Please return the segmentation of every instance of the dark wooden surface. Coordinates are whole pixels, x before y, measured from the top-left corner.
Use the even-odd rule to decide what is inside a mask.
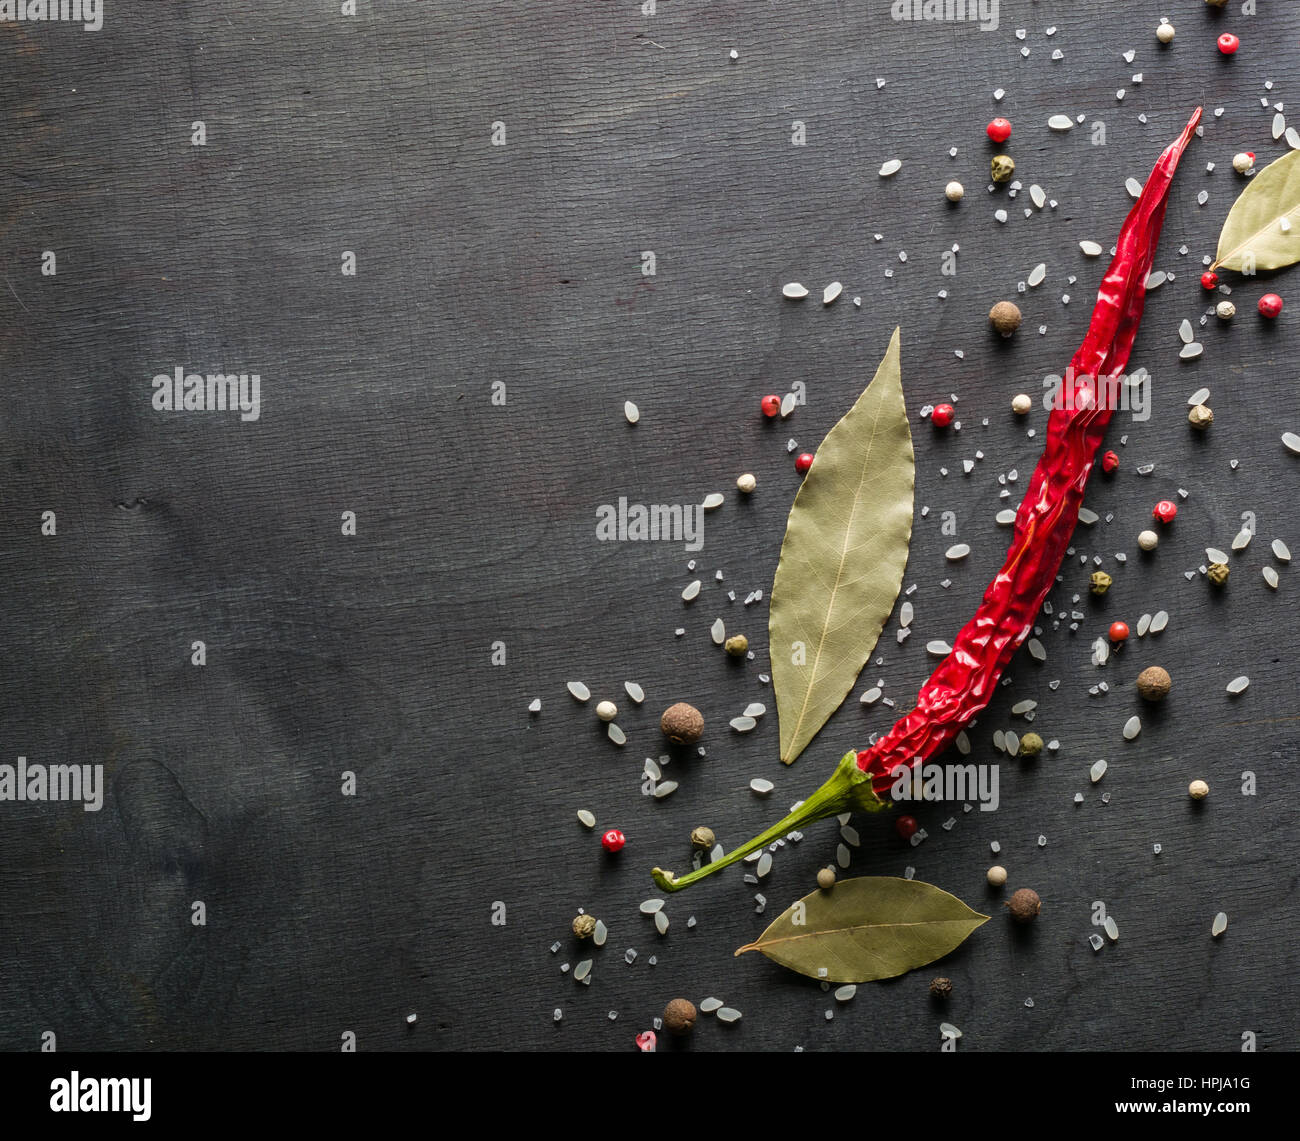
[[[0,760],[106,765],[105,808],[0,803],[0,1048],[32,1051],[51,1030],[61,1049],[336,1049],[348,1030],[366,1050],[625,1050],[671,997],[716,995],[745,1013],[735,1026],[702,1019],[692,1050],[938,1049],[940,1020],[963,1028],[962,1050],[1236,1050],[1248,1030],[1267,1051],[1296,1046],[1296,571],[1273,594],[1260,576],[1274,535],[1300,550],[1294,509],[1300,470],[1278,436],[1300,424],[1293,375],[1300,296],[1273,327],[1254,316],[1263,281],[1236,281],[1237,321],[1198,329],[1205,356],[1180,363],[1177,324],[1206,310],[1196,276],[1243,181],[1230,170],[1235,150],[1279,157],[1261,101],[1300,100],[1295,5],[1214,14],[1198,0],[1087,5],[1003,0],[998,29],[891,21],[886,3],[633,3],[363,3],[354,19],[326,2],[263,7],[109,4],[103,31],[2,24],[0,436],[3,454]],[[930,840],[911,850],[879,819],[864,819],[852,874],[917,874],[994,916],[943,965],[860,990],[848,1006],[756,955],[732,958],[835,857],[835,825],[822,823],[777,856],[762,917],[737,870],[669,900],[667,938],[638,912],[654,864],[684,868],[695,824],[738,843],[823,781],[839,754],[889,726],[892,711],[856,700],[879,677],[902,711],[930,669],[923,645],[955,634],[1003,556],[997,475],[1030,472],[1041,447],[1007,407],[1065,365],[1083,334],[1104,261],[1081,257],[1080,238],[1111,246],[1138,180],[1199,102],[1208,118],[1176,181],[1157,264],[1177,278],[1152,294],[1134,360],[1153,374],[1153,417],[1111,425],[1122,471],[1088,492],[1104,521],[1080,532],[1053,604],[1087,613],[1077,632],[1043,619],[1044,665],[1020,655],[973,735],[978,760],[1004,763],[997,813],[920,809]],[[766,605],[741,602],[771,581],[796,478],[785,440],[812,449],[869,379],[897,323],[917,456],[913,637],[899,647],[894,618],[846,706],[794,767],[782,769],[767,669]],[[728,493],[694,557],[675,543],[598,543],[599,504],[695,502],[714,489]],[[153,411],[150,378],[176,368],[261,374],[262,417]],[[673,761],[679,791],[658,803],[640,793],[642,758],[661,754],[657,714],[680,698],[705,711],[707,756]],[[995,839],[1013,879],[1046,901],[1033,931],[1012,933],[983,880]],[[989,743],[1021,698],[1040,701],[1035,727],[1062,747],[1033,765],[1006,760]],[[1111,620],[1166,608],[1171,625],[1094,670],[1087,647]],[[1177,688],[1133,743],[1120,739],[1139,669],[1167,666]],[[987,193],[987,119],[1011,117],[1021,194]],[[1247,510],[1259,524],[1223,595],[1194,575],[1206,545],[1228,546]],[[567,931],[580,906],[611,928],[587,987],[559,970],[585,957]],[[573,678],[623,706],[624,749],[564,689]],[[1152,503],[1184,487],[1189,495],[1153,558],[1136,557]],[[1021,302],[1026,324],[1009,344],[990,340],[984,314],[1004,296]],[[808,402],[782,424],[761,423],[757,399],[802,381]],[[733,666],[709,642],[714,617],[749,636],[756,660]],[[834,307],[782,301],[783,282],[846,284]],[[583,806],[630,838],[615,860],[574,819]],[[937,435],[916,413],[955,392],[963,430]],[[1212,389],[1213,431],[1191,436],[1184,401],[1200,385]],[[1094,900],[1117,917],[1120,943],[1090,950]],[[1117,579],[1103,605],[1085,597],[1091,554]],[[771,710],[749,737],[725,726],[752,699]],[[956,994],[942,1013],[925,996],[931,974],[951,975]],[[945,565],[944,511],[974,553]],[[680,603],[692,556],[706,581],[698,602]],[[1052,113],[1088,116],[1066,136],[1046,129]],[[1224,27],[1244,40],[1231,61],[1213,48]],[[1058,202],[1025,218],[1031,182]],[[1194,776],[1214,787],[1198,810],[1184,792]],[[1038,261],[1049,267],[1043,287],[1015,293]],[[1153,36],[1162,14],[1179,29],[1167,50]],[[742,470],[760,481],[749,503],[733,492]],[[950,177],[968,188],[957,209],[941,197]],[[755,775],[778,785],[767,802],[747,791]],[[624,679],[644,685],[646,706],[630,709]],[[952,243],[961,244],[956,276],[939,272]],[[1223,689],[1239,673],[1252,684],[1235,702]]]

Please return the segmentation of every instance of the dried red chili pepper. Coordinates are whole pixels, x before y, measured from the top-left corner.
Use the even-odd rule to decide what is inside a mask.
[[[1049,591],[1073,533],[1089,475],[1115,405],[1118,388],[1143,313],[1146,278],[1151,269],[1173,175],[1202,115],[1199,106],[1176,141],[1164,151],[1121,229],[1115,255],[1100,286],[1089,329],[1066,374],[1060,396],[1047,424],[1045,447],[1016,516],[1013,538],[1005,561],[973,617],[957,635],[951,651],[919,691],[916,706],[870,749],[844,754],[830,780],[775,826],[718,860],[680,878],[655,868],[652,876],[663,890],[678,890],[809,823],[852,809],[875,811],[890,805],[885,795],[908,770],[946,747],[991,699],[1003,668],[1027,637]]]

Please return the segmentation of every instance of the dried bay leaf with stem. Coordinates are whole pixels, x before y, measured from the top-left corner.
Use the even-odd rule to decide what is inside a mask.
[[[1220,236],[1213,268],[1225,268],[1245,272],[1278,269],[1300,261],[1300,151],[1291,151],[1265,168],[1253,178],[1231,208]]]
[[[863,877],[839,881],[831,891],[814,890],[777,918],[756,941],[736,950],[736,956],[755,949],[781,965],[808,977],[833,983],[859,983],[895,977],[932,962],[951,952],[990,917],[977,913],[950,893],[924,882],[893,877]]]
[[[896,328],[874,379],[853,406],[825,437],[791,508],[771,595],[769,638],[773,682],[780,728],[780,756],[787,765],[795,760],[847,696],[870,655],[896,600],[907,560],[913,518],[914,456],[900,378],[900,330]]]

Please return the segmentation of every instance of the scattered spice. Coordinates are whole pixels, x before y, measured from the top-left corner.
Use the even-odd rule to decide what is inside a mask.
[[[1107,450],[1102,457],[1101,465],[1103,472],[1109,475],[1114,473],[1118,468],[1120,462],[1118,454],[1112,450]]]
[[[1031,732],[1026,734],[1020,739],[1018,752],[1017,756],[1034,757],[1040,754],[1044,746],[1043,738],[1037,733]]]
[[[1128,639],[1130,632],[1128,625],[1122,621],[1117,621],[1111,624],[1108,632],[1109,638],[1112,643],[1123,643]]]
[[[1041,899],[1033,889],[1022,888],[1014,892],[1010,900],[1004,904],[1009,908],[1012,919],[1019,923],[1027,923],[1033,920],[1039,913],[1041,906]]]
[[[1209,565],[1207,572],[1207,577],[1212,584],[1221,587],[1225,585],[1228,579],[1230,572],[1230,568],[1226,563],[1214,562]]]
[[[1236,305],[1230,301],[1225,300],[1218,303],[1216,307],[1216,314],[1220,319],[1229,320],[1235,316],[1236,312]]]
[[[836,874],[833,868],[829,867],[823,867],[817,874],[817,884],[820,889],[828,891],[834,887],[836,882]]]
[[[1199,430],[1206,430],[1213,422],[1215,413],[1207,406],[1199,404],[1192,407],[1189,412],[1188,420],[1192,427]]]
[[[596,917],[587,914],[580,914],[572,921],[572,932],[580,941],[589,938],[594,933],[597,923]]]
[[[695,1006],[689,1000],[682,998],[677,998],[670,1001],[665,1008],[663,1018],[664,1027],[675,1035],[684,1035],[690,1032],[695,1024],[697,1013]]]
[[[1022,393],[1013,397],[1012,404],[1012,412],[1018,415],[1027,415],[1032,409],[1032,400],[1029,395]]]
[[[1000,301],[991,308],[989,315],[989,320],[996,331],[1004,337],[1010,337],[1020,326],[1022,319],[1022,315],[1018,306],[1009,301]]]
[[[1152,551],[1158,546],[1159,540],[1157,533],[1151,530],[1144,530],[1138,534],[1137,540],[1139,548],[1144,551]]]
[[[1109,574],[1103,571],[1095,571],[1090,577],[1090,589],[1092,594],[1100,596],[1106,594],[1112,584],[1113,580]]]
[[[1162,153],[1120,232],[1115,255],[1103,279],[1086,336],[1071,360],[1061,397],[1048,418],[1046,447],[1028,482],[1006,558],[970,621],[960,630],[945,657],[919,691],[915,706],[865,751],[845,753],[830,778],[784,818],[729,854],[680,878],[655,867],[651,875],[662,890],[677,891],[719,871],[761,847],[812,822],[853,809],[879,810],[902,770],[919,765],[951,743],[990,700],[1005,667],[1033,629],[1033,621],[1053,586],[1073,533],[1091,469],[1113,409],[1082,398],[1081,387],[1093,397],[1092,378],[1122,376],[1141,323],[1147,284],[1167,207],[1169,190],[1181,157],[1200,123],[1203,109],[1197,108],[1179,135]]]
[[[1191,798],[1198,801],[1205,799],[1208,795],[1210,790],[1208,784],[1203,780],[1198,779],[1193,781],[1189,784],[1188,791]]]
[[[704,725],[702,714],[694,707],[684,702],[679,702],[669,707],[662,715],[660,726],[665,737],[674,744],[683,745],[695,744],[702,737]]]
[[[748,651],[748,641],[746,636],[741,634],[728,637],[724,644],[724,648],[727,654],[736,658],[743,658]]]
[[[613,702],[606,700],[599,702],[596,708],[596,715],[602,721],[611,723],[617,715],[617,707]]]
[[[929,992],[932,997],[941,1000],[946,1000],[952,995],[953,985],[949,978],[940,976],[932,979],[929,985]]]
[[[987,125],[986,132],[989,139],[997,143],[1004,143],[1012,134],[1012,125],[1006,118],[996,117]]]
[[[1240,41],[1238,37],[1231,33],[1223,33],[1218,37],[1217,44],[1219,51],[1225,55],[1231,55],[1236,53],[1240,45]]]
[[[1253,168],[1256,157],[1253,152],[1240,152],[1234,155],[1232,162],[1233,168],[1237,173],[1244,174]]]
[[[1202,274],[1200,279],[1201,287],[1207,291],[1215,289],[1219,283],[1219,279],[1217,273],[1212,270],[1208,270]]]
[[[814,458],[814,454],[805,452],[797,456],[795,460],[795,469],[800,474],[806,474],[812,466]]]
[[[960,182],[953,180],[948,183],[945,188],[945,196],[951,202],[958,202],[964,197],[964,187]]]
[[[1136,687],[1141,697],[1149,701],[1159,701],[1167,697],[1172,687],[1172,680],[1169,674],[1164,668],[1157,666],[1151,666],[1143,670],[1136,680]]]
[[[1011,157],[1004,154],[995,156],[991,161],[991,177],[995,183],[1005,183],[1011,180],[1015,171],[1015,162]]]
[[[897,833],[903,840],[910,840],[913,835],[918,831],[919,825],[915,818],[910,815],[902,815],[896,820],[895,827]]]
[[[931,415],[931,422],[936,427],[944,428],[952,424],[955,418],[955,409],[952,404],[942,403],[935,406]]]
[[[1007,882],[1008,874],[1006,868],[1000,865],[994,865],[987,870],[986,877],[988,884],[993,887],[1001,887]]]
[[[774,394],[770,394],[763,397],[760,402],[760,409],[763,415],[768,418],[774,418],[780,413],[781,407],[781,398]]]
[[[747,495],[753,493],[756,488],[756,477],[750,473],[744,473],[736,480],[736,486],[740,492]]]
[[[601,842],[602,846],[607,852],[614,853],[621,851],[625,845],[626,839],[623,833],[617,829],[609,829],[602,835]]]
[[[1160,43],[1165,44],[1172,42],[1175,37],[1175,26],[1166,22],[1162,22],[1157,28],[1155,33],[1157,38]]]
[[[696,828],[691,832],[690,839],[692,846],[697,849],[705,851],[711,850],[717,841],[712,829],[706,826],[701,826]]]

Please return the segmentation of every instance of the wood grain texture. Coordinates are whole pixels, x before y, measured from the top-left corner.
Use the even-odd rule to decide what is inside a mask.
[[[1236,282],[1237,322],[1197,328],[1205,356],[1180,364],[1176,326],[1207,307],[1195,279],[1238,189],[1232,153],[1280,154],[1260,99],[1295,100],[1300,10],[1263,3],[1255,18],[1182,6],[1002,2],[1000,28],[892,22],[882,2],[638,4],[367,4],[350,20],[332,3],[230,9],[121,2],[96,34],[62,26],[0,25],[0,433],[6,478],[0,513],[0,762],[104,763],[110,787],[103,810],[0,803],[0,1049],[34,1050],[52,1029],[61,1049],[336,1049],[345,1030],[366,1050],[625,1050],[671,997],[716,995],[745,1013],[732,1027],[703,1017],[691,1050],[937,1049],[943,1017],[964,1029],[963,1049],[1235,1050],[1248,1029],[1266,1050],[1296,1047],[1296,944],[1297,616],[1291,567],[1274,595],[1259,574],[1275,534],[1293,547],[1299,468],[1277,437],[1297,424],[1294,320],[1257,323],[1252,307],[1266,280]],[[895,711],[850,699],[794,767],[781,767],[766,663],[766,604],[742,601],[770,584],[796,479],[786,439],[812,447],[852,403],[899,323],[917,455],[913,636],[898,646],[892,619],[854,694],[880,679],[901,710],[930,671],[924,642],[954,635],[1003,557],[998,476],[1030,471],[1040,448],[1008,406],[1066,364],[1083,334],[1103,264],[1077,252],[1084,237],[1110,248],[1139,179],[1198,102],[1211,112],[1178,177],[1156,265],[1177,277],[1151,295],[1134,359],[1154,376],[1151,420],[1117,415],[1108,439],[1124,463],[1087,498],[1104,521],[1080,530],[1052,606],[1085,613],[1077,631],[1041,619],[1046,664],[1019,657],[973,734],[976,761],[1003,762],[998,812],[923,805],[924,845],[905,848],[884,820],[863,819],[852,875],[916,874],[985,911],[989,850],[1045,902],[1032,931],[1013,931],[996,916],[941,967],[956,989],[944,1016],[927,999],[928,972],[867,988],[827,1022],[830,995],[754,955],[732,960],[836,855],[833,823],[784,848],[760,888],[731,871],[670,901],[667,938],[637,911],[654,864],[686,866],[693,826],[742,842],[822,781],[842,751],[889,727]],[[695,555],[678,543],[598,542],[595,510],[605,502],[688,503],[726,491]],[[261,374],[262,418],[153,412],[149,379],[176,368]],[[678,699],[705,712],[707,757],[674,757],[667,800],[641,795],[641,759],[661,754],[657,715]],[[1019,699],[1039,699],[1035,729],[1062,747],[1036,762],[1009,762],[989,745]],[[1093,669],[1087,646],[1110,621],[1165,608],[1171,625]],[[1235,535],[1247,510],[1260,528],[1222,595],[1182,576]],[[1008,116],[1022,193],[988,195],[986,121]],[[1174,674],[1175,693],[1123,742],[1136,673],[1159,662]],[[568,933],[579,906],[610,925],[589,988],[560,972],[586,955]],[[563,688],[576,677],[623,707],[624,749]],[[1154,501],[1189,491],[1150,558],[1135,550]],[[762,424],[757,400],[802,381],[809,399],[787,422]],[[749,637],[755,661],[733,666],[707,637],[715,616]],[[783,282],[846,283],[834,307],[782,301]],[[1007,296],[1026,311],[1012,342],[989,337],[985,314]],[[1118,919],[1121,941],[1095,955],[1086,942],[1097,899]],[[614,859],[574,819],[581,806],[630,838]],[[1206,384],[1217,419],[1205,437],[1188,431],[1185,398]],[[934,432],[916,412],[956,393],[962,431]],[[753,699],[772,711],[747,737],[725,727]],[[1086,595],[1094,554],[1117,581],[1104,601]],[[947,566],[946,511],[973,554]],[[693,557],[706,589],[689,608],[678,599]],[[1229,61],[1212,44],[1225,25],[1244,41]],[[1066,136],[1045,128],[1056,112],[1088,117]],[[1022,296],[1015,286],[1041,260],[1048,279]],[[1160,14],[1179,26],[1168,50],[1152,34]],[[759,478],[751,501],[731,490],[743,470]],[[1200,808],[1184,792],[1195,776],[1213,786]],[[951,177],[968,189],[955,209],[941,195]],[[747,791],[755,775],[777,782],[767,801]],[[1252,686],[1233,702],[1223,686],[1244,672]],[[621,693],[628,677],[646,688],[641,709]],[[1058,204],[1032,210],[1031,182]]]

